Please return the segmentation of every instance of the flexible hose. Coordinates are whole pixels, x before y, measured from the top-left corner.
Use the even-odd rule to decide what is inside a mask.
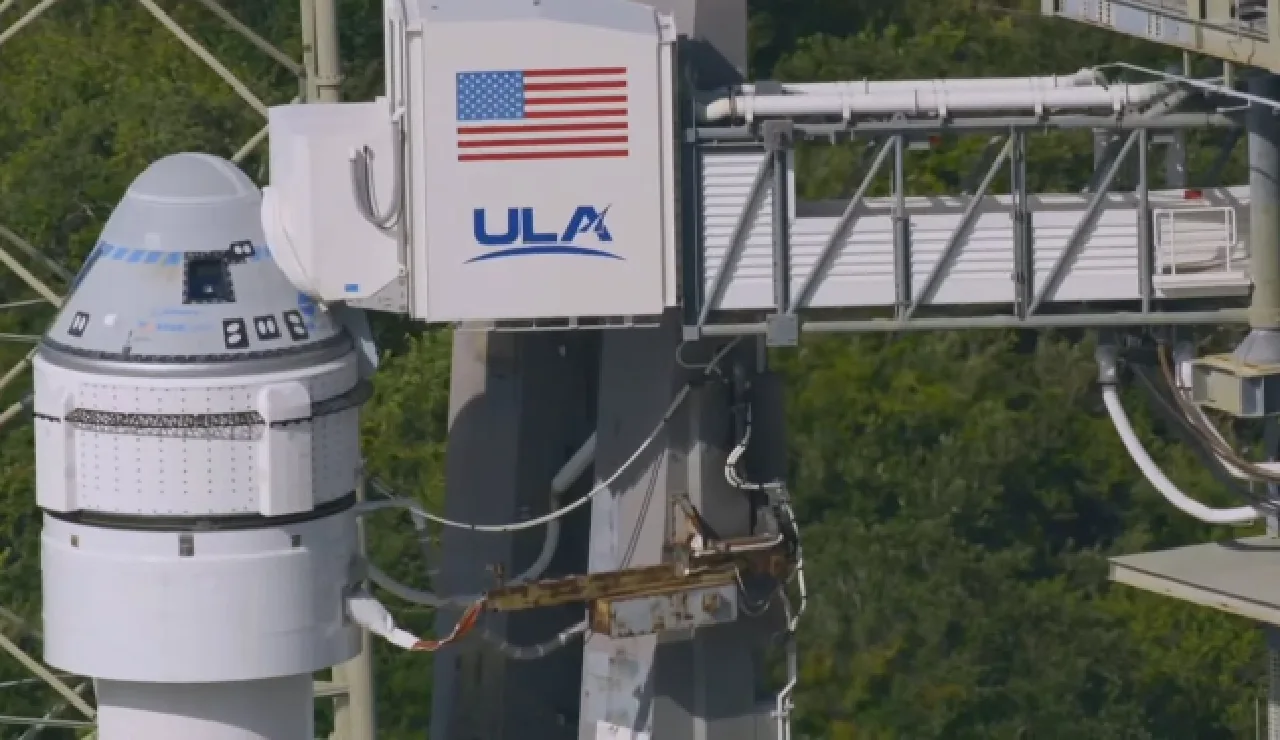
[[[533,660],[544,656],[565,646],[575,638],[586,634],[589,628],[588,620],[583,620],[566,629],[549,639],[533,645],[525,646],[514,645],[486,628],[480,627],[480,635],[488,642],[509,658],[517,660]]]
[[[388,208],[385,213],[379,213],[376,209],[373,178],[369,161],[372,157],[372,151],[367,145],[349,154],[352,192],[357,209],[369,223],[381,229],[388,229],[395,225],[401,217],[403,210],[403,191],[405,144],[405,135],[398,114],[392,123],[393,133],[393,189]]]
[[[602,492],[607,490],[642,456],[658,437],[692,390],[692,384],[685,384],[676,394],[656,425],[631,455],[605,480],[573,503],[530,520],[497,525],[487,525],[461,522],[445,518],[428,511],[415,501],[395,498],[388,488],[376,479],[369,482],[373,487],[391,498],[366,502],[357,506],[355,512],[358,517],[374,511],[390,509],[406,509],[441,525],[470,531],[492,533],[510,533],[538,527],[563,517],[587,504]],[[738,344],[739,340],[735,339],[726,344],[716,353],[703,371],[703,375],[710,375],[722,359]]]
[[[1205,523],[1232,525],[1247,525],[1253,523],[1260,515],[1257,509],[1251,506],[1222,509],[1210,508],[1187,496],[1168,479],[1149,455],[1138,438],[1122,405],[1115,385],[1107,384],[1102,387],[1103,401],[1113,424],[1131,458],[1147,479],[1164,497],[1170,504],[1187,514]]]

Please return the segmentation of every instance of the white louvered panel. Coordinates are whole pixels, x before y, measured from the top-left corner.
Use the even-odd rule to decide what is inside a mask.
[[[703,184],[701,210],[705,273],[703,279],[704,290],[709,294],[717,273],[725,259],[733,232],[749,196],[759,166],[766,154],[762,152],[725,151],[705,153],[702,165]],[[746,244],[739,258],[729,271],[723,297],[716,309],[735,310],[773,304],[771,282],[773,241],[772,237],[773,219],[772,177],[750,224]],[[789,188],[794,195],[794,171],[789,171]],[[794,196],[790,200],[794,222]],[[764,285],[764,293],[760,295],[760,285]]]
[[[1046,301],[1134,300],[1139,297],[1138,264],[1138,214],[1135,199],[1116,196],[1109,198],[1090,229],[1083,234],[1082,241],[1075,254],[1065,265],[1056,289],[1044,296]],[[1053,267],[1063,253],[1085,210],[1085,196],[1079,196],[1078,202],[1051,205],[1033,202],[1034,283],[1034,291],[1039,295]]]
[[[1111,194],[1061,273],[1056,289],[1045,295],[1046,302],[1133,301],[1140,299],[1138,198],[1134,193]],[[1015,247],[1011,197],[1002,195],[987,198],[939,278],[926,305],[1000,304],[1014,301]],[[895,302],[892,198],[868,198],[807,305],[816,308],[887,306]],[[705,252],[704,284],[709,291],[763,154],[713,153],[705,155],[702,223]],[[767,195],[749,230],[747,242],[738,263],[729,273],[723,300],[715,307],[730,310],[769,310],[773,305],[771,197]],[[964,197],[906,198],[911,238],[912,290],[919,296],[958,224],[969,200]],[[1031,196],[1033,286],[1038,294],[1087,209],[1088,194],[1044,194]],[[802,287],[836,225],[842,203],[824,215],[792,220],[791,245],[792,294]],[[1153,191],[1149,197],[1153,208],[1191,208],[1201,204],[1230,207],[1235,213],[1238,233],[1231,254],[1236,267],[1245,267],[1247,223],[1247,188],[1205,190],[1197,200],[1187,200],[1183,191]],[[1241,274],[1180,277],[1180,290],[1225,295],[1236,292]],[[1214,235],[1206,233],[1200,241],[1211,242]]]

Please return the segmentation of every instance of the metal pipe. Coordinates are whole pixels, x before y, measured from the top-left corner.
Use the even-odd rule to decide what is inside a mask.
[[[28,25],[38,18],[54,4],[58,1],[56,0],[43,0],[22,15],[11,25],[0,32],[0,46],[1,46]]]
[[[231,161],[239,165],[249,154],[266,140],[269,134],[269,126],[264,125],[232,156]],[[295,96],[289,104],[295,104],[301,101],[300,96]]]
[[[1013,89],[1020,90],[1039,90],[1098,85],[1106,82],[1105,77],[1097,70],[1086,68],[1072,74],[1029,77],[956,78],[870,81],[866,80],[837,82],[796,83],[784,82],[779,84],[783,91],[794,93],[821,93],[876,94],[922,89],[948,92],[961,91]],[[748,83],[734,89],[744,94],[754,94],[757,90],[757,85]]]
[[[42,718],[43,721],[32,725],[22,734],[18,740],[34,740],[42,731],[50,726],[48,720],[57,720],[59,714],[65,710],[67,706],[67,702],[61,700],[48,710]],[[79,695],[84,693],[90,685],[90,681],[85,681],[76,685],[73,690]]]
[[[4,376],[0,376],[0,390],[4,390],[20,376],[27,371],[27,367],[31,367],[31,358],[36,356],[36,351],[32,350],[31,352],[27,352],[27,356],[15,362],[9,370],[5,372]]]
[[[1250,271],[1254,287],[1250,309],[1250,324],[1253,329],[1280,329],[1280,120],[1271,109],[1256,104],[1247,111],[1250,201]],[[1280,99],[1280,75],[1261,75],[1250,80],[1250,91],[1254,96]]]
[[[239,20],[215,0],[196,0],[203,6],[218,17],[228,26],[239,33],[253,45],[296,76],[305,76],[305,71],[302,66]]]
[[[1247,311],[1243,309],[1220,309],[1205,311],[1161,312],[1147,314],[1132,312],[1077,314],[1040,314],[1022,318],[1012,315],[915,317],[908,321],[892,318],[837,320],[810,320],[802,323],[802,331],[809,333],[858,333],[1016,328],[1121,327],[1235,324],[1247,322]],[[760,335],[766,333],[764,322],[710,324],[702,327],[701,334],[707,337]]]
[[[1224,78],[1223,82],[1208,82],[1181,75],[1167,73],[1124,62],[1113,62],[1102,66],[1109,67],[1116,67],[1144,73],[1194,87],[1209,92],[1220,94],[1254,103],[1280,111],[1280,101],[1265,94],[1254,92],[1245,93],[1234,89],[1229,79]],[[1267,79],[1265,75],[1255,79]]]
[[[8,424],[11,420],[31,407],[33,400],[33,396],[29,393],[26,397],[12,404],[0,414],[0,429]]]
[[[1267,714],[1267,740],[1280,740],[1280,631],[1275,627],[1268,627],[1267,632],[1267,657],[1268,679]]]
[[[1158,82],[1139,85],[1115,85],[1108,87],[1084,87],[1038,90],[961,90],[953,92],[940,92],[920,90],[878,94],[840,94],[834,93],[783,95],[732,95],[709,103],[699,112],[700,120],[710,122],[742,117],[749,121],[755,118],[815,115],[840,115],[846,120],[857,115],[947,115],[964,112],[1030,111],[1107,109],[1118,112],[1127,108],[1149,103],[1168,91],[1169,86]]]
[[[1150,311],[1154,288],[1153,282],[1154,264],[1154,237],[1152,227],[1152,214],[1150,205],[1149,164],[1150,131],[1140,129],[1138,133],[1139,139],[1137,145],[1139,154],[1137,191],[1139,199],[1138,212],[1138,239],[1139,289],[1142,311]]]
[[[267,106],[210,52],[191,36],[170,16],[152,0],[138,0],[151,14],[227,84],[247,103],[265,118],[267,114]]]
[[[29,271],[15,258],[4,249],[0,247],[0,263],[2,263],[23,280],[30,287],[42,296],[53,305],[60,307],[64,299]]]
[[[912,292],[912,262],[910,236],[910,215],[907,211],[906,202],[906,138],[900,135],[893,138],[894,156],[892,178],[892,194],[893,200],[892,213],[895,290],[896,305],[899,311],[908,305]]]
[[[361,629],[361,650],[354,658],[331,669],[333,683],[344,687],[346,691],[333,697],[335,734],[342,740],[374,740],[376,736],[376,717],[374,705],[374,688],[372,666],[372,638],[369,629]],[[363,520],[357,520],[357,547],[361,558],[366,557],[367,539]],[[362,470],[357,478],[356,496],[358,501],[366,500],[365,476]]]
[[[0,630],[0,647],[48,684],[80,712],[92,720],[96,715],[95,709],[90,705],[45,666],[34,659],[24,651],[6,635]]]
[[[315,0],[300,0],[300,19],[302,50],[302,64],[305,76],[302,82],[302,96],[308,102],[316,102],[318,98],[316,87],[315,54]]]
[[[342,81],[337,12],[335,0],[315,0],[314,5],[315,33],[314,37],[315,63],[317,97],[320,102],[338,102],[341,96],[340,91]]]
[[[1098,129],[1125,131],[1143,129],[1226,128],[1239,131],[1243,115],[1218,113],[1173,113],[1150,118],[1077,114],[1033,116],[987,116],[943,119],[937,118],[811,123],[800,121],[794,123],[794,131],[807,137],[818,138],[847,135],[870,137],[902,134],[922,134],[952,132],[959,134],[1006,134],[1010,132],[1044,132],[1053,130]],[[695,133],[698,143],[721,142],[737,143],[759,139],[758,128],[749,125],[697,126]]]
[[[69,283],[74,280],[74,275],[60,265],[18,234],[4,226],[0,224],[0,236],[9,241],[29,256],[41,261],[60,278]]]

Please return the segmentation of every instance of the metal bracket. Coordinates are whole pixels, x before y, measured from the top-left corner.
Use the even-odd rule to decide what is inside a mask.
[[[1191,393],[1193,402],[1204,406],[1222,411],[1238,418],[1261,418],[1280,414],[1280,366],[1259,366],[1240,362],[1230,355],[1212,355],[1192,361],[1192,380]]]
[[[765,338],[767,347],[793,347],[798,344],[801,329],[799,316],[793,313],[777,313],[765,317]]]
[[[689,554],[685,568],[671,562],[616,571],[599,572],[500,587],[490,590],[485,597],[485,608],[490,611],[507,612],[582,602],[617,600],[690,591],[736,581],[736,572],[750,572],[766,574],[783,579],[790,573],[790,558],[783,543],[767,549],[759,549],[760,537],[725,540],[716,551],[705,551]]]
[[[767,152],[772,153],[783,151],[788,151],[794,146],[794,137],[795,125],[791,120],[783,119],[781,120],[768,120],[763,122],[761,130],[764,145]]]

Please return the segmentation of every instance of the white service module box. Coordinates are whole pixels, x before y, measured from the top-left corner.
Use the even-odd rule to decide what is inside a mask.
[[[674,135],[670,22],[648,6],[619,0],[436,0],[414,3],[405,21],[408,112],[413,314],[434,321],[558,318],[656,315],[675,302]]]

